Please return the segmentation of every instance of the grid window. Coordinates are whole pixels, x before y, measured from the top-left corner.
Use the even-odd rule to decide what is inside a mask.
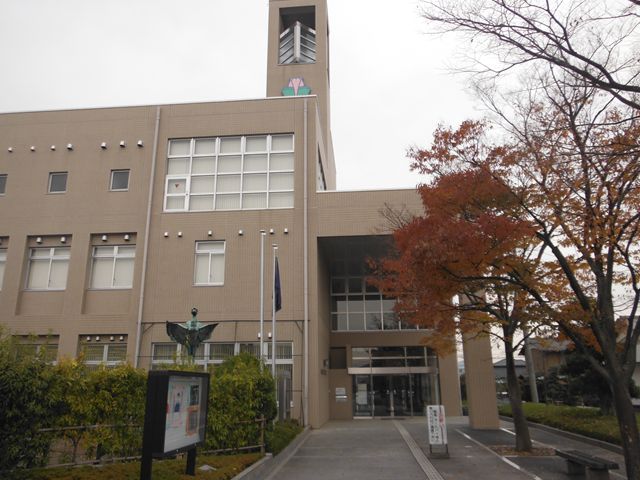
[[[49,174],[48,193],[62,193],[66,192],[68,172],[53,172]]]
[[[27,284],[27,289],[34,290],[64,290],[66,287],[67,276],[70,256],[70,247],[55,247],[53,248],[32,248],[30,251]]]
[[[198,211],[285,208],[293,208],[294,172],[294,146],[292,134],[280,135],[271,135],[178,139],[169,141],[167,171],[165,182],[165,211]]]
[[[91,369],[96,368],[101,365],[108,367],[112,367],[122,364],[126,361],[126,353],[127,349],[126,342],[126,336],[104,335],[106,336],[96,336],[95,339],[110,339],[108,340],[95,340],[92,336],[86,337],[92,340],[81,339],[79,351],[83,356],[84,363]],[[116,339],[119,337],[123,340],[110,340],[111,338]]]
[[[402,367],[438,367],[437,356],[434,351],[427,347],[419,346],[408,346],[406,347],[360,347],[351,349],[351,366],[355,368]]]
[[[233,357],[235,353],[235,345],[232,343],[209,343],[209,351],[207,357],[211,362],[218,363],[222,362],[228,358]]]
[[[7,254],[7,249],[0,249],[0,290],[2,290],[3,284],[4,273],[6,264]]]
[[[201,370],[210,365],[222,364],[226,359],[242,353],[248,353],[259,358],[259,343],[220,343],[206,342],[199,345],[195,355],[195,363]],[[153,343],[152,349],[151,369],[167,368],[167,364],[172,364],[180,360],[183,350],[181,346],[175,343]],[[276,342],[276,359],[277,375],[287,371],[290,379],[294,363],[293,342]],[[264,342],[265,355],[264,361],[270,365],[271,359],[271,343]]]
[[[258,343],[241,343],[239,346],[239,353],[248,353],[256,357],[260,357],[260,344]]]
[[[5,174],[0,174],[0,195],[4,195],[6,192],[7,175]]]
[[[126,170],[111,170],[110,189],[112,191],[127,191],[129,188],[129,176],[130,170],[126,169]]]
[[[293,360],[293,352],[292,343],[288,342],[276,342],[276,361],[281,360]],[[267,357],[269,361],[272,359],[272,343],[268,341],[267,346]]]
[[[225,251],[225,241],[213,241],[211,242],[196,242],[194,277],[194,285],[213,286],[219,286],[224,284],[224,275],[225,263],[224,259]]]
[[[154,362],[164,362],[168,361],[171,362],[175,360],[177,353],[177,343],[154,343],[153,346],[153,350],[152,357]]]
[[[16,340],[15,347],[15,354],[17,359],[28,358],[32,358],[38,356],[48,363],[53,363],[57,360],[59,336],[28,336],[22,337],[18,336],[13,338]]]
[[[93,248],[90,288],[97,289],[121,289],[131,288],[133,284],[133,279],[135,256],[135,245],[127,245],[125,246],[97,246]]]
[[[385,297],[373,286],[367,283],[363,265],[357,262],[340,260],[332,262],[330,283],[331,301],[332,331],[372,331],[417,329],[417,328],[398,321],[394,311],[395,299]]]

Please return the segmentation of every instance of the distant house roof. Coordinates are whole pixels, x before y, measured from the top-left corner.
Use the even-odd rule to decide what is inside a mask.
[[[516,368],[521,367],[523,368],[526,367],[526,363],[524,360],[518,359],[514,359],[515,366]],[[506,359],[503,359],[493,363],[494,368],[497,367],[501,367],[506,368]]]
[[[532,350],[544,351],[545,352],[561,352],[567,350],[572,343],[568,340],[559,341],[557,340],[547,338],[532,338],[528,342]],[[525,354],[524,346],[519,352],[520,356]]]

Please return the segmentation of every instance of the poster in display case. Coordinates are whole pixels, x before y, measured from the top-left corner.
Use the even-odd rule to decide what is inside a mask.
[[[206,423],[208,402],[209,378],[208,373],[176,371],[150,371],[148,376],[143,445],[143,450],[148,449],[154,458],[160,458],[173,455],[193,448],[205,440]]]

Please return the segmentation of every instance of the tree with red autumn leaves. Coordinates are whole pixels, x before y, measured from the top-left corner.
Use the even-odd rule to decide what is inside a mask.
[[[605,100],[589,85],[569,90],[557,84],[529,102],[511,120],[511,135],[499,144],[490,143],[487,123],[466,121],[456,130],[439,128],[429,149],[411,149],[412,167],[425,174],[427,181],[419,187],[425,213],[406,222],[394,232],[398,255],[379,263],[377,284],[385,294],[398,296],[398,312],[402,317],[450,338],[458,328],[464,331],[487,331],[496,325],[505,344],[508,371],[513,368],[514,334],[524,326],[529,330],[541,326],[552,328],[571,340],[610,387],[619,424],[629,479],[640,476],[640,443],[628,386],[635,364],[635,353],[640,331],[636,314],[640,301],[638,233],[640,228],[640,122],[635,116]],[[526,425],[519,409],[520,397],[514,370],[507,376],[518,436],[517,449],[530,448]],[[626,313],[625,322],[619,320],[622,309]]]
[[[397,297],[397,311],[404,319],[431,329],[434,334],[429,337],[429,345],[444,354],[454,347],[451,341],[459,330],[467,334],[484,333],[498,336],[504,344],[507,364],[507,384],[516,433],[516,450],[529,451],[532,445],[521,403],[521,393],[513,359],[522,339],[516,340],[515,334],[538,323],[542,317],[534,299],[508,279],[513,275],[528,276],[538,271],[539,251],[535,247],[535,227],[519,215],[520,205],[506,186],[492,177],[490,172],[475,167],[448,169],[446,162],[455,158],[478,157],[499,154],[486,149],[481,142],[484,125],[467,121],[456,132],[440,128],[435,134],[433,147],[428,151],[411,151],[417,168],[428,157],[444,170],[430,172],[432,181],[419,187],[425,214],[408,220],[395,230],[394,237],[398,255],[384,260],[376,266],[377,276],[371,279],[385,294]]]
[[[640,300],[638,230],[640,226],[639,98],[637,43],[640,20],[640,2],[633,0],[570,0],[559,2],[539,0],[420,0],[423,17],[435,31],[454,34],[460,41],[461,59],[453,69],[471,74],[468,80],[491,113],[502,139],[490,141],[487,125],[467,121],[457,131],[441,128],[436,131],[432,148],[411,150],[412,167],[425,174],[426,182],[420,188],[425,208],[425,214],[402,225],[396,233],[400,256],[382,265],[381,286],[402,296],[400,315],[451,333],[455,327],[469,328],[495,321],[507,342],[511,338],[505,325],[544,326],[571,340],[610,387],[620,430],[628,479],[640,480],[640,438],[627,386],[633,372],[640,327],[637,311]],[[463,198],[472,185],[478,196]],[[448,190],[450,198],[444,202],[437,199]],[[422,293],[428,284],[434,287],[434,293]],[[480,189],[471,179],[484,184]],[[449,257],[448,247],[457,252]]]

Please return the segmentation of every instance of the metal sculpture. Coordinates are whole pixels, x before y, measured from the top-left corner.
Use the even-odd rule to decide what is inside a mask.
[[[200,344],[209,339],[218,323],[214,323],[205,325],[197,320],[198,309],[194,307],[191,311],[192,318],[183,324],[170,322],[166,321],[166,330],[169,337],[174,341],[186,347],[189,356],[193,359],[197,349]]]

